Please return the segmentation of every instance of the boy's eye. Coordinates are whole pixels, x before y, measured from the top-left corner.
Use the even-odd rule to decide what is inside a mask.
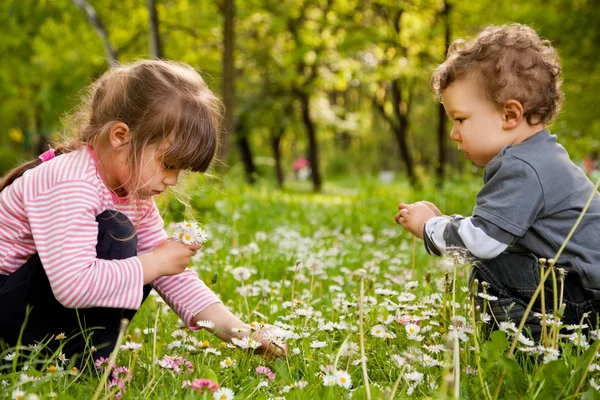
[[[459,122],[459,124],[462,124],[464,120],[463,118],[456,118],[455,120]]]

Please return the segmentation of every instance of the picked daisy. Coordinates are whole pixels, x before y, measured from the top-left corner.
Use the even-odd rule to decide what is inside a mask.
[[[183,222],[177,223],[174,225],[172,237],[176,240],[188,245],[196,244],[200,243],[204,243],[208,240],[208,236],[205,230],[199,227],[199,225],[195,222],[187,222]]]
[[[213,329],[215,326],[214,322],[210,320],[201,320],[196,323],[196,324],[198,327],[208,329]]]

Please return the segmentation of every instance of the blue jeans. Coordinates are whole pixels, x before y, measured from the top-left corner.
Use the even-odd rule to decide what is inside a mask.
[[[491,329],[498,329],[496,322],[512,321],[518,326],[532,297],[541,281],[540,268],[537,257],[532,254],[524,254],[504,253],[494,259],[477,261],[472,267],[469,281],[471,285],[475,278],[479,281],[479,292],[483,292],[480,284],[484,281],[488,283],[487,293],[499,299],[488,301],[487,310],[492,316]],[[566,305],[562,319],[564,324],[579,324],[586,313],[590,315],[583,320],[591,329],[596,329],[597,314],[600,310],[600,300],[594,300],[591,292],[584,288],[576,273],[567,273],[564,285],[563,303]],[[541,332],[541,320],[533,316],[533,312],[541,312],[541,293],[535,301],[532,311],[527,318],[525,327],[529,328],[534,338],[539,339]],[[544,284],[546,313],[553,314],[553,291],[552,276],[550,275]],[[477,296],[475,303],[483,308],[483,299]],[[560,297],[560,284],[557,273],[557,287]]]

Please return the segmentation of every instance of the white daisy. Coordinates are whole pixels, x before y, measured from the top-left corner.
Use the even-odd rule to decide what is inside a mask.
[[[196,323],[197,326],[202,328],[213,329],[215,326],[214,322],[209,320],[201,320]]]
[[[216,400],[229,400],[234,399],[234,393],[231,389],[223,387],[222,387],[213,393],[213,399]]]
[[[334,374],[336,384],[346,389],[348,389],[352,386],[352,382],[351,377],[346,371],[335,371]]]

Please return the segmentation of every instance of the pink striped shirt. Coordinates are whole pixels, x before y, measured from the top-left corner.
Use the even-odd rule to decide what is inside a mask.
[[[153,199],[140,203],[138,212],[108,189],[99,176],[94,155],[88,146],[80,150],[59,156],[28,171],[0,193],[0,274],[12,274],[34,254],[38,252],[54,294],[61,304],[69,308],[103,307],[137,309],[141,304],[143,293],[143,271],[141,262],[137,256],[121,260],[103,260],[96,257],[98,226],[95,217],[106,210],[116,210],[126,215],[137,229],[138,243],[138,255],[148,252],[167,237],[162,219]],[[190,329],[198,329],[191,325],[192,318],[207,306],[221,300],[200,280],[195,272],[189,268],[177,275],[160,277],[151,284]]]

